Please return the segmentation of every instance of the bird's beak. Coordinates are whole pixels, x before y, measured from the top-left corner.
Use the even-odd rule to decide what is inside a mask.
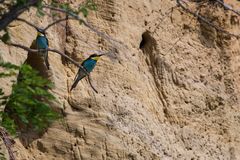
[[[38,31],[37,36],[44,36],[44,34],[40,32],[39,33]]]
[[[100,54],[99,56],[98,54],[97,60],[99,60],[101,56],[106,55],[104,54]]]
[[[98,61],[100,58],[100,56],[95,56],[97,57],[93,57],[92,59]]]
[[[99,60],[102,55],[104,55],[105,54],[101,54],[101,55],[99,55],[95,57],[91,58],[97,61]]]
[[[40,36],[44,36],[45,34],[45,30],[44,30],[40,28],[38,28],[37,31],[37,35]]]

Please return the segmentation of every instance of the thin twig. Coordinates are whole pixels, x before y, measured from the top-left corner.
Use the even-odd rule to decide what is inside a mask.
[[[52,26],[63,21],[67,21],[68,19],[72,19],[67,16],[65,18],[59,19],[51,23],[43,29],[45,31],[51,27]]]
[[[190,13],[191,14],[195,17],[196,17],[203,22],[216,29],[216,30],[231,36],[238,38],[240,37],[239,35],[237,35],[230,33],[227,31],[221,28],[216,25],[215,25],[208,20],[204,17],[200,15],[199,14],[192,11],[184,6],[181,2],[184,2],[181,0],[176,0],[177,4],[186,12]]]
[[[16,20],[21,21],[36,29],[37,30],[41,29],[41,30],[46,31],[47,30],[54,25],[63,21],[65,21],[69,19],[70,19],[72,18],[64,17],[66,18],[59,19],[53,22],[48,25],[43,29],[40,28],[38,27],[34,24],[24,19],[20,18],[16,18]]]
[[[220,0],[215,0],[222,5],[223,5],[224,8],[231,11],[240,16],[240,13],[232,8],[232,7]]]
[[[116,42],[120,44],[124,44],[123,43],[116,40],[112,38],[106,34],[102,32],[99,31],[88,23],[81,18],[76,14],[64,9],[58,8],[52,6],[46,5],[42,6],[51,10],[52,10],[67,14],[68,16],[64,17],[66,18],[59,19],[51,23],[43,29],[41,30],[45,31],[51,27],[52,26],[63,21],[66,21],[70,19],[74,20],[78,20],[88,28],[97,34],[101,37],[107,40],[116,47],[119,47],[112,43],[112,41]],[[34,24],[24,19],[20,18],[16,18],[16,20],[24,22],[30,26],[38,30],[41,29]],[[69,17],[70,16],[72,17]]]
[[[54,22],[55,21],[58,20],[51,14],[43,10],[41,11],[45,14],[43,15],[46,15],[52,18]],[[65,25],[61,24],[59,24],[63,27],[65,27]]]
[[[36,29],[37,30],[42,29],[38,27],[34,24],[24,19],[20,18],[16,18],[17,21],[19,21],[23,22]]]
[[[36,49],[32,49],[22,45],[9,42],[5,43],[11,46],[15,46],[14,47],[20,48],[29,52],[36,53],[40,51],[40,52],[49,51],[54,52],[59,54],[63,57],[67,59],[78,67],[82,69],[88,76],[90,74],[77,62],[65,54],[55,49],[47,48],[49,49],[42,49],[38,50]]]
[[[4,14],[0,20],[0,31],[4,29],[13,21],[21,14],[25,11],[28,10],[29,7],[34,5],[40,0],[29,0],[23,5],[19,5],[17,4],[10,9],[6,14]]]
[[[91,82],[91,80],[90,75],[86,76],[88,77],[88,80],[91,87],[97,94],[98,92],[94,87]]]
[[[88,78],[89,83],[92,89],[97,93],[99,92],[94,88],[94,87],[91,82],[91,78],[89,77],[90,75],[86,70],[85,68],[81,66],[81,65],[65,54],[55,49],[49,49],[51,48],[40,50],[32,49],[22,45],[8,42],[7,44],[12,46],[20,48],[26,50],[26,51],[35,53],[40,51],[41,52],[45,51],[49,51],[57,53],[66,58],[74,64],[83,70],[86,74]]]
[[[1,127],[0,130],[0,136],[2,139],[8,151],[9,155],[9,159],[11,160],[15,160],[15,157],[12,150],[12,146],[15,142],[13,139],[9,138],[9,135],[5,129]]]
[[[179,38],[172,44],[170,45],[172,45],[167,51],[167,53],[170,51],[174,48],[175,48],[175,46],[178,42],[184,38],[185,34],[184,34]],[[187,23],[188,26],[191,25],[192,21],[193,21],[194,17],[192,17],[189,23],[188,25]],[[197,10],[197,12],[198,12],[198,11]]]
[[[64,9],[58,8],[52,6],[46,5],[42,6],[51,10],[52,10],[67,14],[68,15],[72,17],[68,17],[68,16],[64,18],[60,19],[57,20],[53,22],[47,26],[43,29],[42,30],[46,31],[48,29],[52,26],[63,21],[69,20],[70,19],[75,20],[73,19],[78,20],[88,28],[97,34],[101,37],[107,40],[116,47],[119,47],[115,45],[111,42],[113,41],[118,43],[124,45],[123,43],[116,40],[112,38],[104,33],[99,31],[88,23],[81,18],[77,15],[76,14]],[[29,25],[36,29],[42,29],[38,27],[34,24],[26,20],[21,18],[20,18],[15,19],[23,22],[24,22]]]
[[[43,8],[45,8],[56,11],[63,13],[65,13],[77,20],[78,20],[84,25],[98,35],[103,38],[107,40],[112,44],[115,45],[111,42],[116,42],[120,44],[125,46],[126,47],[123,43],[112,38],[106,34],[102,32],[99,31],[88,23],[83,19],[78,16],[78,15],[68,10],[67,10],[60,8],[55,7],[47,5],[43,5]]]
[[[115,52],[116,54],[116,49],[113,47],[109,47],[111,48],[107,51],[97,50],[89,50],[86,52],[90,52],[98,54],[102,54],[107,56],[111,58],[115,58],[114,59],[116,58]],[[92,49],[93,48],[99,47],[97,45],[90,41],[88,41],[80,37],[77,37],[78,39],[86,43],[88,45],[85,47],[88,47]],[[115,55],[114,57],[111,55]]]
[[[156,21],[161,22],[157,24],[154,28],[153,32],[157,32],[156,31],[162,23],[163,25],[165,20],[165,19],[169,17],[169,14],[173,12],[173,8],[174,9],[179,6],[176,6],[178,5],[174,6],[168,9],[167,12],[165,12],[163,17],[159,18],[160,19]],[[172,17],[170,17],[171,19],[172,22]]]

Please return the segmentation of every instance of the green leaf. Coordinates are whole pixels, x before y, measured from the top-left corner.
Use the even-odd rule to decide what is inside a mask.
[[[23,123],[28,124],[29,122],[26,116],[24,115],[20,115],[20,118]]]
[[[82,12],[85,18],[86,17],[88,16],[88,12],[87,8],[82,8],[81,7],[80,12]]]
[[[8,62],[5,62],[1,61],[0,63],[0,67],[2,67],[8,69],[13,69],[18,70],[19,68],[19,66],[13,64]]]
[[[86,4],[86,7],[91,10],[95,10],[93,11],[97,10],[97,5],[92,1],[94,0],[88,0]]]
[[[10,118],[9,117],[6,113],[2,113],[2,118],[3,116],[4,121],[2,121],[1,126],[2,126],[7,129],[7,130],[10,134],[15,135],[16,133],[16,126],[14,120]]]
[[[66,10],[71,10],[71,7],[70,9],[69,3],[62,3],[64,4],[60,4],[59,7]]]
[[[0,102],[6,105],[5,110],[2,116],[2,124],[8,131],[12,133],[17,130],[21,131],[25,128],[30,128],[34,129],[39,132],[45,129],[52,122],[60,117],[59,114],[52,110],[48,102],[55,101],[55,97],[52,94],[46,87],[50,89],[53,87],[53,84],[48,80],[38,75],[38,72],[28,65],[22,65],[19,67],[12,65],[8,63],[2,63],[0,66],[4,67],[8,69],[12,70],[12,68],[18,69],[20,75],[17,83],[13,84],[12,88],[12,92],[10,96],[5,96],[1,88],[0,91]]]
[[[37,9],[36,14],[38,17],[42,17],[46,14],[40,9]]]
[[[54,18],[60,15],[56,13],[52,13],[52,17]]]
[[[87,17],[89,13],[89,10],[97,10],[97,6],[92,0],[88,0],[86,3],[80,6],[79,5],[78,12],[80,12],[85,16],[83,17]]]
[[[17,74],[15,72],[11,72],[9,73],[0,73],[0,78],[9,77]]]
[[[44,1],[40,0],[37,2],[37,8],[36,15],[39,17],[43,17],[45,14],[43,10],[43,2]]]

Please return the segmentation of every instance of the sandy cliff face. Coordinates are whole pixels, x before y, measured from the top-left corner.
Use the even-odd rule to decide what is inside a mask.
[[[194,17],[190,16],[177,7],[175,1],[139,0],[132,1],[120,0],[98,0],[99,9],[96,13],[89,16],[89,21],[97,28],[127,45],[116,48],[117,54],[116,60],[106,56],[100,60],[91,76],[99,94],[94,93],[86,80],[82,80],[72,92],[68,92],[78,68],[68,63],[58,55],[50,52],[50,60],[51,70],[48,74],[56,86],[54,92],[58,98],[59,104],[55,105],[64,115],[64,121],[54,123],[43,136],[32,139],[29,134],[23,143],[29,145],[25,149],[19,140],[15,146],[17,159],[49,159],[63,160],[76,159],[82,160],[113,159],[132,159],[136,160],[157,159],[240,159],[240,114],[239,110],[240,68],[239,62],[240,56],[239,40],[219,32],[203,23],[199,23]],[[89,55],[88,51],[100,48],[105,49],[109,48],[110,43],[76,22],[72,21],[67,22],[57,26],[48,31],[48,35],[51,47],[64,51],[70,56],[80,62],[84,57]],[[236,15],[217,6],[203,6],[200,12],[207,17],[215,20],[216,24],[233,33],[240,34],[239,19]],[[10,28],[15,41],[30,46],[35,37],[35,31],[26,25],[19,23],[13,23]],[[8,47],[0,43],[3,59],[15,63],[20,64],[27,58],[27,54],[22,50]],[[30,19],[40,25],[46,25],[50,18],[41,19],[32,17]],[[5,88],[9,92],[10,82]],[[200,6],[192,5],[193,9]],[[231,4],[235,1],[227,1]],[[27,13],[24,17],[29,17]]]

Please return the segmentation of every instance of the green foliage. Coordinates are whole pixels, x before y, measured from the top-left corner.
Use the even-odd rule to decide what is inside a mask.
[[[6,62],[8,63],[0,62],[0,67],[7,69],[8,70],[4,72],[0,72],[0,78],[8,77],[14,75],[16,75],[16,70],[20,69],[19,68],[19,67],[13,64]]]
[[[39,132],[48,127],[49,124],[60,117],[56,112],[51,109],[48,103],[56,99],[54,97],[47,89],[53,88],[53,84],[49,80],[45,79],[38,75],[38,72],[34,70],[31,66],[27,65],[23,65],[20,67],[13,65],[9,63],[1,63],[0,67],[1,66],[10,69],[20,70],[19,71],[18,83],[13,84],[11,96],[5,96],[0,88],[0,100],[2,100],[2,103],[6,105],[4,112],[1,113],[2,119],[1,125],[4,127],[12,134],[16,133],[16,129],[20,131],[27,129],[32,129]]]
[[[18,82],[13,84],[12,89],[12,95],[6,96],[0,87],[0,105],[4,105],[6,106],[4,111],[0,113],[2,120],[1,125],[7,129],[10,133],[14,134],[17,130],[19,131],[27,129],[33,129],[37,131],[41,131],[46,128],[49,124],[58,118],[60,118],[60,116],[50,108],[49,103],[55,100],[54,96],[47,90],[53,87],[52,83],[45,79],[39,76],[37,71],[33,70],[30,66],[27,65],[17,66],[10,63],[4,63],[0,61],[0,67],[6,70],[0,73],[0,78],[8,77],[15,75],[19,72]],[[86,2],[73,9],[69,3],[61,2],[57,0],[52,0],[51,6],[63,9],[65,10],[66,14],[82,14],[86,18],[91,10],[97,10],[96,5],[93,0],[86,0]],[[39,1],[32,6],[37,9],[36,15],[41,17],[45,15],[43,9],[44,7],[43,0],[37,0]],[[10,35],[6,27],[2,35],[1,33],[0,40],[6,44],[10,39]],[[11,6],[22,6],[27,4],[27,0],[15,0]],[[52,12],[53,17],[58,15],[62,16],[57,12]],[[0,12],[0,18],[6,12]],[[80,20],[79,23],[81,24],[84,20]],[[32,5],[25,7],[29,9]]]
[[[77,9],[75,9],[71,8],[70,4],[68,3],[59,3],[58,1],[54,0],[53,0],[51,4],[52,6],[60,8],[72,13],[77,14],[81,13],[85,16],[83,17],[87,17],[89,13],[89,10],[93,10],[93,11],[97,10],[97,6],[94,2],[93,0],[85,0],[87,1],[83,4],[79,5]]]
[[[84,16],[85,17],[87,17],[89,13],[89,9],[90,10],[94,11],[97,10],[97,5],[92,1],[94,0],[87,0],[86,3],[80,6],[79,5],[78,11],[82,13]]]
[[[60,3],[59,1],[55,0],[53,0],[51,4],[51,6],[56,7],[69,11],[73,12],[75,11],[71,8],[69,3],[67,2],[62,2]]]
[[[25,0],[17,0],[16,3],[16,5],[20,6],[24,5],[27,1]]]
[[[1,61],[0,63],[0,67],[7,69],[11,69],[18,70],[20,67],[11,63],[7,62],[3,62]]]
[[[39,17],[41,17],[45,15],[45,13],[43,11],[43,1],[41,0],[39,0],[37,3],[36,7],[37,9],[36,15]]]
[[[8,97],[9,96],[4,96],[4,93],[2,89],[0,87],[0,105],[5,105],[7,101]]]

